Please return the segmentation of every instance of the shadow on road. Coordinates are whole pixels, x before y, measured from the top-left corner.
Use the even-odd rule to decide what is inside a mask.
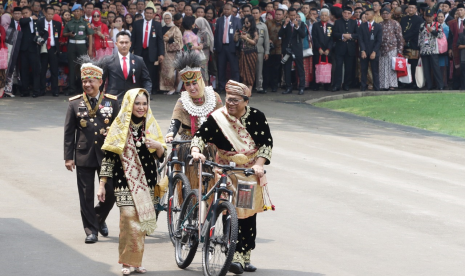
[[[115,275],[110,270],[110,266],[91,259],[85,256],[54,238],[49,234],[35,228],[19,219],[11,218],[0,218],[0,249],[1,247],[0,259],[1,275],[9,276],[22,275],[20,276],[37,275]]]

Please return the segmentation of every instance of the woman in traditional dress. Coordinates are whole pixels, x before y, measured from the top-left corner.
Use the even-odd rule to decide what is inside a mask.
[[[255,75],[257,59],[258,59],[256,45],[258,41],[258,33],[256,27],[255,21],[252,15],[246,15],[245,17],[243,29],[235,32],[234,37],[234,41],[236,42],[240,41],[240,48],[239,67],[240,75],[242,83],[243,83],[249,87],[250,91],[252,91],[252,87],[255,82]]]
[[[68,41],[69,37],[62,35],[64,29],[66,24],[71,20],[71,13],[68,11],[64,11],[61,17],[55,14],[53,20],[60,22],[62,25],[60,37],[59,42],[59,49],[60,55],[59,53],[58,68],[58,84],[60,92],[62,94],[64,89],[68,86],[68,75],[69,71],[67,53],[67,49]]]
[[[119,263],[123,265],[122,270],[123,275],[129,275],[131,266],[137,273],[145,273],[146,269],[142,265],[142,260],[144,249],[144,242],[146,234],[152,234],[156,227],[156,216],[154,205],[158,203],[154,195],[154,189],[157,182],[157,175],[156,160],[164,161],[166,145],[163,140],[162,133],[150,109],[150,94],[144,89],[137,88],[127,91],[124,97],[120,111],[110,128],[102,148],[105,153],[101,168],[99,189],[97,194],[99,201],[103,202],[105,198],[105,184],[108,178],[112,178],[117,205],[120,209]]]
[[[402,56],[403,52],[404,41],[402,35],[402,30],[400,24],[396,21],[392,19],[390,15],[391,11],[389,8],[386,7],[381,10],[381,13],[383,20],[380,24],[382,27],[382,40],[380,49],[381,55],[379,59],[379,69],[380,89],[385,90],[393,90],[398,87],[397,72],[392,69],[392,58],[398,56]]]
[[[182,36],[181,32],[178,27],[175,26],[172,19],[172,14],[169,12],[165,12],[163,15],[163,19],[166,25],[162,27],[164,45],[165,43],[165,54],[163,62],[161,63],[160,74],[160,90],[165,91],[169,91],[165,94],[171,95],[175,93],[176,76],[174,66],[174,61],[176,57],[176,53],[182,49]]]
[[[92,27],[94,31],[93,38],[93,46],[92,48],[94,52],[93,55],[95,58],[99,59],[107,55],[111,55],[114,47],[109,47],[112,45],[108,45],[107,41],[109,38],[109,30],[106,24],[101,21],[101,14],[99,10],[94,10],[92,13]]]
[[[205,160],[205,145],[212,144],[217,147],[216,162],[224,165],[234,161],[238,168],[253,168],[257,177],[257,181],[262,187],[268,185],[264,172],[263,166],[270,163],[272,153],[273,141],[268,123],[264,114],[258,110],[248,106],[249,98],[251,93],[246,85],[231,80],[225,85],[226,95],[226,106],[213,113],[194,135],[191,145],[191,153],[195,160]],[[252,272],[258,269],[251,264],[251,252],[255,247],[255,241],[257,232],[256,223],[256,214],[263,211],[264,206],[262,189],[255,189],[258,194],[254,194],[254,209],[248,209],[236,208],[239,228],[235,254],[229,271],[240,275],[243,271]]]
[[[195,20],[195,24],[199,30],[197,34],[200,42],[203,47],[203,51],[205,59],[202,63],[202,75],[204,80],[207,85],[209,84],[208,64],[209,58],[210,60],[210,55],[213,51],[214,44],[214,40],[212,31],[208,22],[205,18],[200,17]]]
[[[178,71],[187,91],[183,91],[180,98],[177,102],[174,108],[170,126],[164,141],[170,143],[179,133],[181,140],[191,140],[195,133],[211,113],[223,106],[220,96],[215,92],[211,86],[206,87],[202,77],[200,67],[201,61],[198,55],[193,51],[189,52],[179,52],[174,63],[175,69]],[[192,166],[187,166],[186,175],[190,182],[192,189],[198,188],[198,180]],[[183,145],[180,150],[179,157],[183,161],[187,161],[186,159],[190,145]]]
[[[193,51],[198,54],[201,58],[201,62],[200,67],[202,70],[202,77],[204,77],[204,83],[208,83],[205,78],[206,73],[205,72],[205,68],[207,64],[207,61],[202,51],[203,49],[203,45],[198,35],[193,32],[193,30],[195,23],[195,17],[191,16],[185,16],[183,20],[182,25],[184,29],[183,39],[184,49],[186,51]]]
[[[7,65],[8,61],[8,50],[7,46],[5,42],[6,34],[4,27],[0,24],[0,44],[1,54],[5,56],[0,57],[4,60],[5,65]],[[7,97],[11,97],[14,96],[10,93],[5,93],[6,79],[6,69],[1,69],[0,72],[0,97],[1,99],[4,95]]]

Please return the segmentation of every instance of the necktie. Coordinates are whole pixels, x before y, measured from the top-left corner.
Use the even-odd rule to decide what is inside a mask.
[[[52,24],[48,23],[48,33],[49,35],[47,41],[47,49],[48,51],[51,47],[51,35],[52,37],[51,29],[50,25]]]
[[[463,19],[459,19],[459,32],[462,33],[463,31]]]
[[[127,65],[126,61],[126,57],[121,58],[123,59],[123,74],[125,79],[127,79],[128,75]]]
[[[360,26],[360,21],[357,21],[357,24],[359,28]]]
[[[90,102],[91,100],[91,104],[92,110],[94,108],[97,102],[97,99],[95,98],[91,98]]]
[[[146,27],[144,35],[143,47],[145,50],[148,46],[148,28],[149,24],[147,20],[146,25]]]
[[[369,24],[369,32],[371,32],[372,28],[372,24],[371,23],[367,23]]]
[[[223,36],[223,43],[226,44],[227,42],[228,31],[229,27],[228,29],[229,25],[229,19],[227,16],[225,19],[224,31]]]
[[[18,22],[17,29],[19,31],[21,31],[21,28]]]

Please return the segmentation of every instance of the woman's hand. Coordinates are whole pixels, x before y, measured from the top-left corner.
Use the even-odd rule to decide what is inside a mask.
[[[163,36],[163,40],[166,42],[170,41],[169,40],[169,37],[167,36]]]
[[[167,143],[171,143],[173,141],[173,137],[171,136],[167,137],[165,137],[165,142]]]
[[[324,51],[321,49],[319,49],[319,54],[322,55],[324,54]]]
[[[246,38],[247,40],[247,33],[243,32],[242,31],[240,35],[241,37],[241,38],[245,40]]]
[[[327,56],[329,55],[329,50],[327,50],[323,53]]]
[[[104,202],[105,200],[105,196],[106,192],[105,187],[105,182],[101,181],[100,180],[100,184],[97,195],[98,199],[100,202]]]
[[[149,138],[147,138],[145,142],[147,148],[150,149],[157,149],[157,150],[161,148],[162,148],[162,144],[159,142]]]

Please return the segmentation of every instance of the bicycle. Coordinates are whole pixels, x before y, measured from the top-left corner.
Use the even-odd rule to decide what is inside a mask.
[[[159,169],[159,173],[163,172],[167,165],[166,174],[168,177],[168,192],[164,194],[156,208],[157,212],[163,211],[167,211],[167,218],[168,230],[171,242],[175,245],[174,235],[173,234],[179,214],[181,210],[181,204],[191,190],[190,182],[189,181],[185,174],[185,162],[179,160],[178,155],[178,145],[189,143],[192,141],[172,141],[172,150],[166,162]],[[182,170],[176,170],[174,165],[180,165]],[[182,195],[182,200],[180,200],[180,192]]]
[[[212,168],[217,167],[222,170],[221,177],[211,189],[207,192],[209,181],[213,178],[213,174],[207,173],[202,171],[202,163],[199,161],[199,184],[199,191],[193,190],[188,194],[184,201],[178,221],[175,233],[175,259],[178,267],[184,269],[190,265],[195,255],[199,242],[204,242],[204,246],[202,250],[202,265],[204,275],[211,276],[224,276],[228,271],[234,255],[238,236],[238,222],[236,210],[232,202],[233,192],[227,189],[227,182],[228,172],[241,171],[247,176],[256,174],[253,169],[235,168],[235,164],[227,165],[222,165],[206,160],[203,164]],[[214,192],[215,195],[214,200],[207,211],[207,201]],[[203,190],[200,205],[199,202],[199,193],[203,185]]]

